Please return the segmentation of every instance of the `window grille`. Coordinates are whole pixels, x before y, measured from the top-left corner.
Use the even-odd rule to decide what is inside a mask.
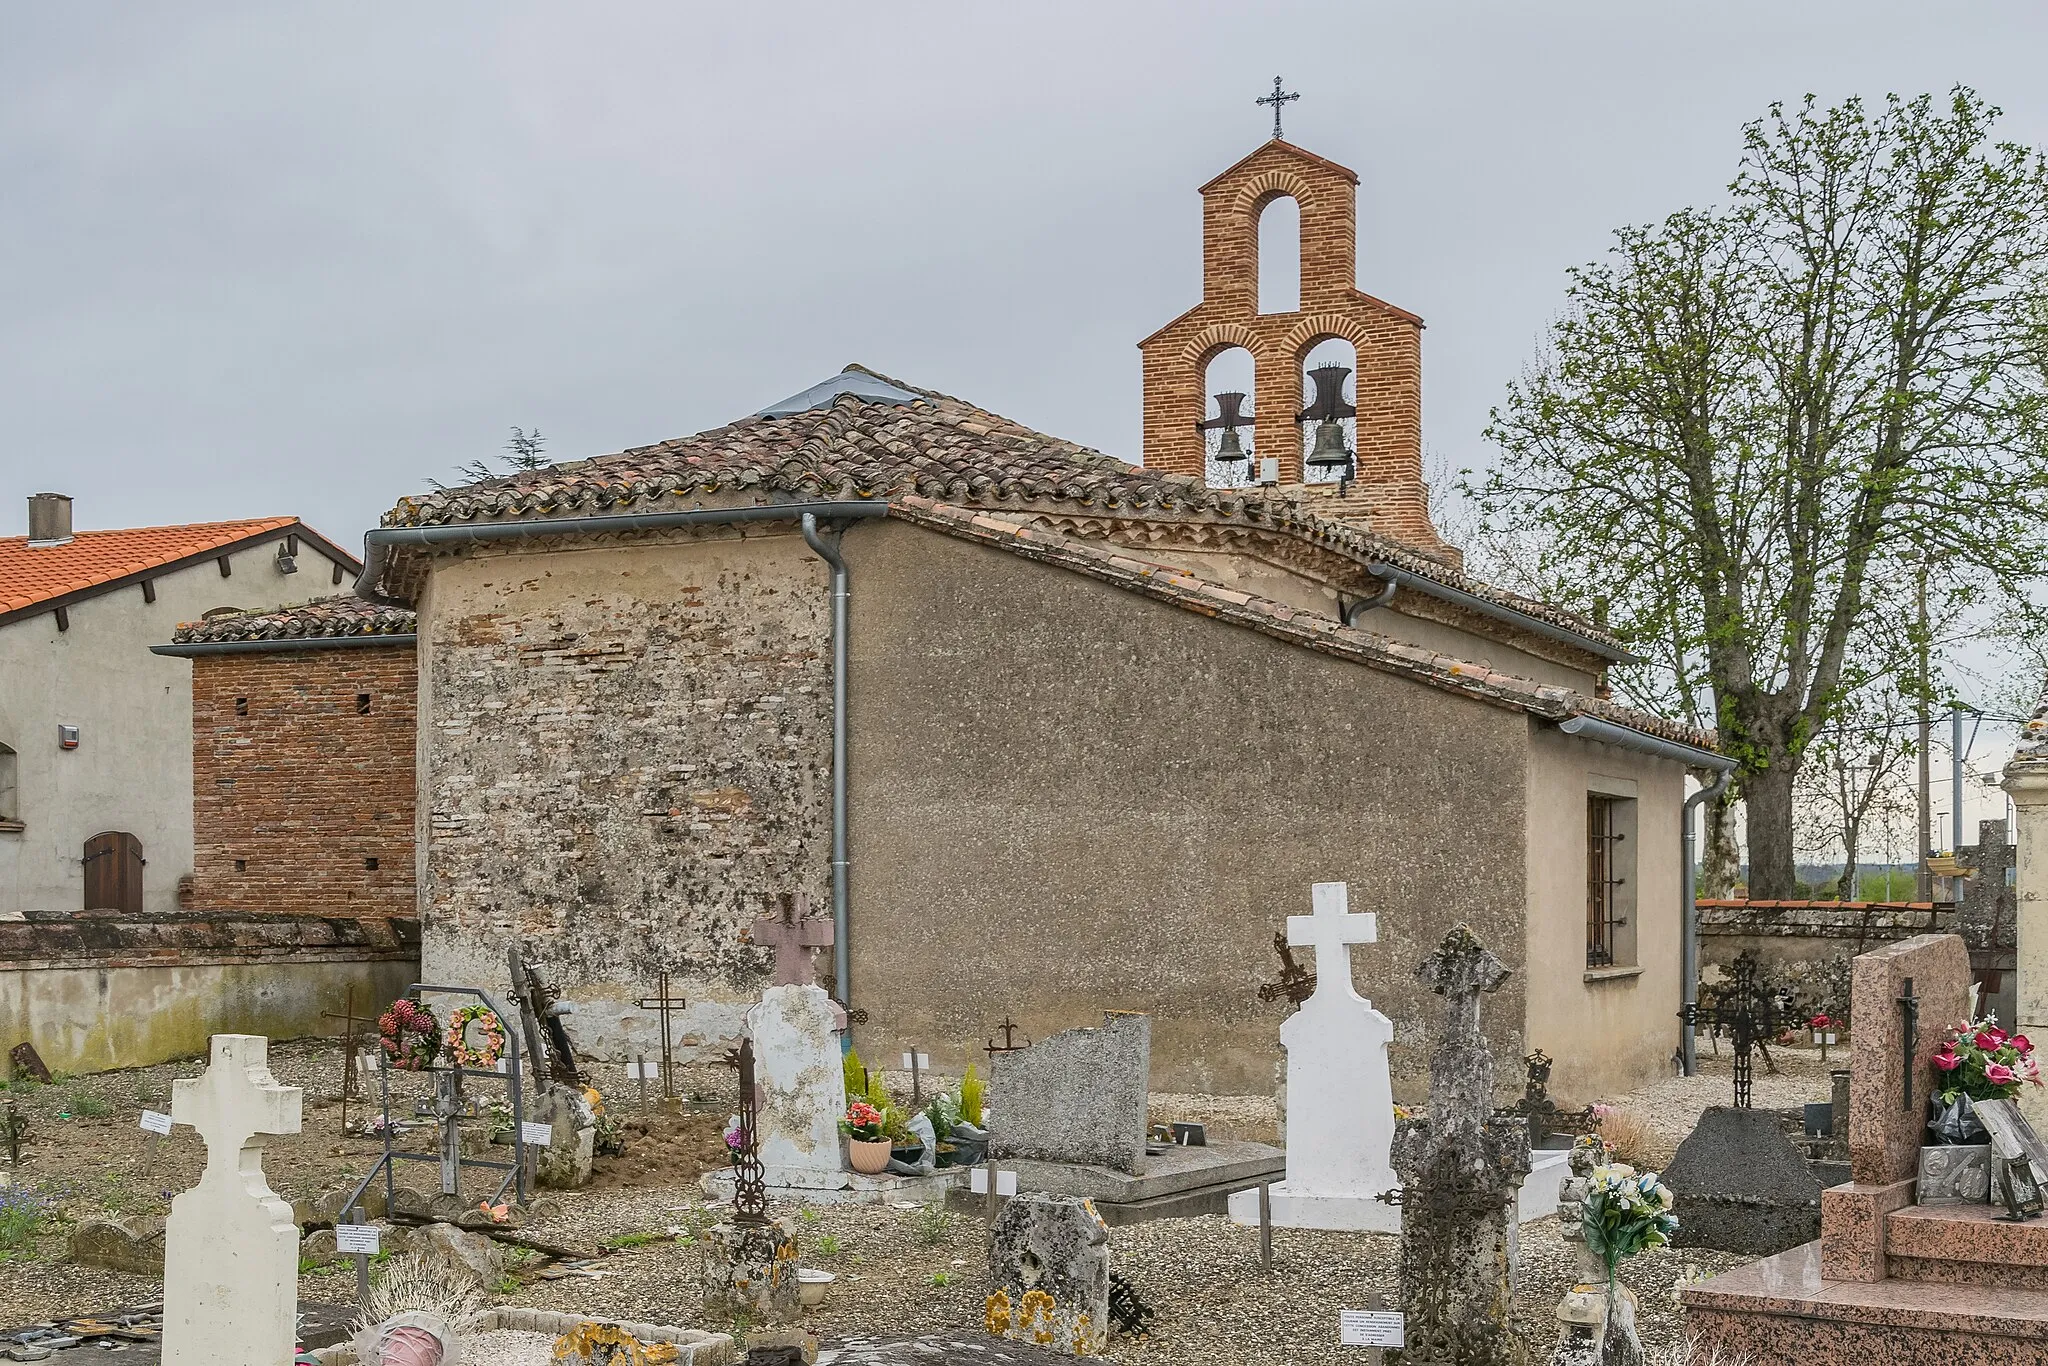
[[[1620,911],[1618,889],[1624,884],[1618,847],[1624,837],[1617,816],[1621,799],[1589,793],[1587,812],[1588,849],[1587,854],[1587,966],[1592,969],[1616,964],[1617,931],[1628,923]]]

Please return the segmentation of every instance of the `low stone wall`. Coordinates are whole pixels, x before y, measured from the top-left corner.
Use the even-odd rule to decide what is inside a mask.
[[[1955,909],[1946,903],[1930,904],[1704,900],[1698,903],[1698,937],[1702,984],[1710,987],[1728,978],[1736,957],[1746,950],[1756,952],[1764,978],[1772,985],[1790,988],[1805,1003],[1826,1009],[1840,1021],[1848,1016],[1849,961],[1861,953],[1923,933],[1950,931],[1954,927]]]
[[[415,921],[381,918],[268,915],[244,911],[153,913],[27,911],[0,913],[0,1058],[21,1041],[31,1042],[52,1071],[80,1073],[139,1066],[206,1052],[211,1034],[227,1032],[291,1038],[336,1033],[336,1023],[321,1014],[338,1010],[352,985],[359,1011],[372,1012],[418,977],[418,933]]]

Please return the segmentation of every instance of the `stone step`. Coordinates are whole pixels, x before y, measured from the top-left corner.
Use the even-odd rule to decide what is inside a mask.
[[[1973,1205],[1912,1206],[1892,1212],[1885,1220],[1885,1259],[1888,1276],[1898,1280],[1996,1286],[2003,1288],[2048,1291],[2048,1217],[2017,1223],[2000,1220],[2000,1207]]]
[[[1942,1366],[2048,1366],[2048,1290],[1977,1286],[1965,1293],[1952,1286],[1894,1279],[1872,1282],[1825,1281],[1820,1275],[1820,1243],[1810,1243],[1686,1287],[1679,1292],[1697,1359],[1703,1360],[1717,1350],[1734,1359],[1772,1366],[1848,1362],[1938,1364]]]

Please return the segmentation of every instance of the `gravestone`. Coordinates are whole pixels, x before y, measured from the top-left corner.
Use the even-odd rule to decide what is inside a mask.
[[[1717,1106],[1708,1108],[1661,1176],[1673,1192],[1683,1216],[1672,1245],[1764,1257],[1819,1238],[1821,1184],[1772,1111]]]
[[[198,1185],[173,1199],[166,1234],[162,1361],[165,1366],[276,1366],[291,1359],[296,1337],[299,1232],[290,1207],[268,1187],[262,1165],[263,1136],[298,1133],[302,1116],[302,1090],[277,1084],[267,1066],[267,1039],[258,1035],[213,1035],[209,1065],[203,1076],[173,1082],[173,1122],[194,1127],[206,1142],[207,1161]]]
[[[1110,1281],[1108,1227],[1087,1199],[1067,1196],[1032,1195],[1009,1199],[990,1231],[990,1291],[986,1306],[988,1331],[995,1337],[1031,1343],[1068,1356],[1096,1356],[1106,1349],[1110,1317]]]
[[[821,986],[783,985],[769,988],[749,1015],[759,1106],[758,1149],[766,1183],[773,1187],[837,1188],[845,1184],[838,1126],[847,1108],[841,1050],[836,1033],[834,1004]]]
[[[1107,1013],[1102,1027],[1065,1030],[1024,1048],[993,1055],[987,1101],[991,1119],[990,1156],[1099,1165],[1134,1173],[1145,1154],[1149,1085],[1150,1017],[1134,1013]]]
[[[835,943],[835,927],[830,917],[814,917],[809,914],[809,898],[803,893],[781,895],[776,914],[756,920],[749,933],[751,942],[770,949],[773,955],[772,986],[817,986],[814,952]],[[843,1032],[847,1026],[847,1012],[835,999],[832,1003],[836,1030]]]
[[[1510,1327],[1518,1189],[1531,1168],[1526,1120],[1494,1116],[1492,1058],[1479,1029],[1479,997],[1500,987],[1510,972],[1462,923],[1452,928],[1416,974],[1446,1001],[1444,1020],[1431,1056],[1429,1118],[1398,1121],[1392,1151],[1393,1164],[1402,1181],[1401,1296],[1408,1344],[1388,1357],[1404,1366],[1521,1366],[1527,1352]]]
[[[535,1176],[541,1186],[556,1189],[574,1189],[586,1185],[591,1178],[595,1151],[596,1115],[581,1086],[549,1081],[540,1084],[538,1098],[533,1104],[525,1122],[550,1126],[550,1140],[536,1157]]]
[[[1282,1024],[1280,1034],[1287,1057],[1286,1178],[1271,1188],[1271,1223],[1284,1227],[1395,1232],[1401,1224],[1400,1210],[1377,1198],[1398,1184],[1390,1157],[1394,1126],[1387,1048],[1393,1036],[1392,1022],[1355,991],[1351,969],[1351,945],[1376,942],[1376,916],[1348,912],[1348,889],[1345,883],[1319,883],[1312,886],[1312,915],[1288,917],[1286,944],[1315,948],[1314,990]],[[1231,1217],[1244,1224],[1259,1222],[1257,1190],[1231,1196]]]
[[[2007,874],[2015,867],[2016,849],[2009,841],[2005,820],[1980,820],[1978,844],[1956,850],[1956,864],[1970,871],[1963,883],[1962,902],[1954,929],[1968,944],[1973,977],[1980,985],[1979,1017],[1990,1015],[2011,1028],[2017,1013],[2016,953],[2017,945],[2017,897]]]

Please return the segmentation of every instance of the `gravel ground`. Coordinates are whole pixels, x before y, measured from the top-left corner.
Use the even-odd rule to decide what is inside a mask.
[[[1257,1233],[1214,1216],[1122,1228],[1111,1233],[1114,1263],[1158,1314],[1149,1341],[1114,1341],[1110,1361],[1150,1365],[1194,1359],[1272,1360],[1276,1344],[1286,1344],[1286,1360],[1310,1365],[1354,1360],[1335,1346],[1336,1310],[1396,1289],[1398,1240],[1376,1235],[1276,1230],[1273,1271],[1257,1264]],[[819,1336],[972,1332],[981,1322],[987,1262],[980,1221],[907,1208],[826,1207],[800,1216],[802,1262],[839,1275],[825,1305],[806,1317]],[[559,1193],[557,1207],[532,1222],[531,1231],[566,1242],[598,1243],[640,1233],[653,1240],[611,1254],[582,1273],[541,1280],[530,1266],[494,1302],[721,1329],[700,1315],[701,1252],[694,1235],[722,1216],[688,1183],[663,1170],[655,1184]],[[58,1191],[66,1219],[162,1211],[161,1192],[192,1184],[203,1152],[183,1129],[151,1154],[134,1124],[140,1107],[166,1108],[170,1078],[200,1071],[194,1061],[106,1075],[10,1094],[33,1114],[20,1180]],[[317,1043],[274,1046],[274,1069],[285,1082],[309,1086],[305,1134],[281,1141],[267,1165],[273,1184],[288,1198],[308,1197],[366,1169],[376,1146],[338,1134],[339,1108],[320,1100],[338,1074],[337,1049]],[[162,1293],[157,1279],[73,1266],[64,1260],[65,1222],[38,1238],[33,1254],[0,1263],[0,1326],[154,1300]],[[1699,1078],[1663,1080],[1611,1103],[1642,1120],[1659,1166],[1708,1105],[1730,1102],[1731,1060],[1707,1054]],[[1550,1313],[1576,1266],[1552,1219],[1524,1227],[1517,1312],[1533,1344],[1546,1354],[1555,1334]],[[1688,1263],[1710,1275],[1746,1260],[1709,1253],[1646,1253],[1625,1267],[1624,1277],[1642,1298],[1642,1333],[1653,1347],[1673,1342],[1680,1322],[1670,1291]],[[1158,1095],[1152,1118],[1203,1121],[1220,1137],[1271,1138],[1278,1121],[1270,1098]],[[1756,1068],[1755,1103],[1774,1108],[1827,1097],[1829,1068],[1813,1050],[1775,1050],[1780,1075]],[[710,1111],[731,1101],[728,1069],[677,1069],[677,1088]],[[351,1300],[352,1267],[301,1278],[302,1301]],[[629,1116],[638,1103],[620,1068],[599,1066],[598,1081]]]

